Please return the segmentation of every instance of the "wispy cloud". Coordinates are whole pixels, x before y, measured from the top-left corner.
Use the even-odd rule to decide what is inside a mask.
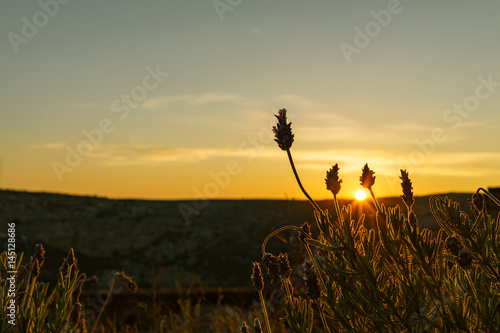
[[[416,132],[419,134],[423,132],[431,132],[434,128],[435,130],[436,126],[428,125],[422,123],[412,122],[411,123],[407,122],[400,122],[396,123],[390,123],[384,126],[389,130],[396,131],[412,132]]]
[[[186,102],[193,99],[195,95],[184,94],[182,95],[170,96],[153,98],[149,99],[142,104],[140,108],[151,109],[155,109],[164,107],[169,106],[175,103],[184,102]]]
[[[485,122],[481,121],[464,121],[461,125],[462,128],[476,128],[480,127],[483,128],[494,129],[498,128],[498,125],[494,124],[489,124]]]
[[[29,145],[29,148],[32,149],[59,149],[64,147],[68,144],[67,143],[62,141],[59,141],[57,142],[42,143],[34,144]]]
[[[367,163],[376,170],[378,174],[383,175],[383,174],[390,175],[398,172],[399,168],[403,167],[399,158],[400,154],[396,151],[356,150],[324,150],[322,151],[298,151],[294,152],[297,167],[302,169],[321,170],[325,170],[333,164],[338,163],[344,172],[358,172],[363,165]],[[476,177],[488,174],[497,174],[500,167],[500,154],[495,152],[446,152],[438,153],[436,152],[425,159],[422,163],[417,166],[410,167],[409,171],[417,173],[420,175],[454,177]]]
[[[246,106],[254,106],[258,104],[255,100],[236,94],[208,93],[199,95],[191,94],[186,94],[171,96],[154,98],[150,99],[141,105],[142,108],[151,109],[165,108],[166,107],[171,106],[177,103],[182,103],[193,106],[198,106],[219,103],[239,103]]]
[[[350,142],[363,140],[362,133],[357,129],[352,127],[342,126],[309,126],[300,128],[301,129],[295,132],[300,135],[301,141],[306,142],[343,142],[348,141]]]
[[[103,164],[113,166],[126,166],[130,165],[155,166],[173,163],[179,164],[192,163],[198,163],[205,160],[216,158],[249,158],[249,152],[244,149],[223,147],[219,148],[173,148],[160,146],[144,145],[131,145],[127,146],[111,145],[113,146],[100,147],[88,157],[100,160]],[[263,150],[258,153],[257,158],[276,157],[281,152],[274,150]]]

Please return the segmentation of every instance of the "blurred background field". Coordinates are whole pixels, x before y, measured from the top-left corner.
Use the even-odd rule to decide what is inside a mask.
[[[179,209],[179,204],[193,205],[192,201],[111,200],[104,198],[62,195],[58,194],[0,191],[0,220],[5,221],[17,220],[17,251],[31,255],[35,243],[42,242],[47,251],[46,262],[40,278],[55,283],[56,272],[69,248],[73,248],[78,259],[79,270],[90,276],[96,274],[103,282],[115,271],[127,271],[142,288],[152,288],[153,270],[162,272],[158,282],[160,288],[175,288],[175,281],[186,287],[197,277],[208,287],[250,287],[251,262],[261,260],[261,243],[270,232],[286,224],[299,225],[306,221],[314,226],[313,210],[308,202],[292,200],[212,200],[196,215],[191,215],[189,223],[185,221]],[[432,228],[437,227],[428,207],[429,196],[416,198],[415,210],[422,226]],[[291,251],[296,243],[296,234],[286,232],[268,244],[274,252]],[[374,221],[374,211],[371,201],[342,200],[344,204],[351,202],[354,214],[365,213],[367,227]],[[467,199],[472,194],[443,194],[456,200],[468,211]],[[401,198],[381,198],[381,202],[389,206],[401,205]],[[329,209],[331,201],[321,201],[319,206]]]
[[[76,196],[48,193],[36,193],[2,190],[0,194],[0,220],[16,222],[16,251],[25,253],[23,263],[27,262],[32,254],[35,243],[43,242],[46,252],[46,259],[38,280],[56,284],[59,268],[69,249],[74,248],[80,272],[99,277],[99,284],[84,291],[82,301],[89,310],[96,301],[98,311],[104,302],[103,291],[107,290],[115,272],[124,271],[136,281],[139,288],[137,292],[121,291],[114,293],[107,306],[101,324],[124,330],[128,327],[146,327],[152,319],[156,324],[169,319],[168,328],[174,333],[177,326],[180,332],[190,327],[186,332],[234,332],[243,320],[250,322],[259,315],[258,296],[250,281],[252,262],[261,260],[261,243],[269,233],[284,225],[299,225],[307,221],[313,226],[313,235],[317,234],[310,202],[293,200],[211,200],[186,222],[178,205],[193,205],[192,201],[115,200],[98,197]],[[306,257],[294,233],[286,231],[271,240],[266,249],[272,253],[287,252],[295,272],[296,279],[301,280],[301,270],[297,269],[304,261]],[[355,217],[366,214],[365,227],[373,227],[375,211],[370,200],[359,201],[343,199],[341,204],[350,204]],[[429,196],[416,197],[414,209],[422,226],[433,229],[438,228],[428,206]],[[275,332],[288,332],[279,319],[282,315],[278,300],[270,312]],[[463,193],[441,194],[459,202],[464,211],[470,212],[467,201],[471,194]],[[390,207],[403,204],[398,196],[378,200]],[[265,294],[274,301],[279,290],[274,290],[266,280]],[[332,206],[332,201],[318,201],[320,206],[327,209]]]

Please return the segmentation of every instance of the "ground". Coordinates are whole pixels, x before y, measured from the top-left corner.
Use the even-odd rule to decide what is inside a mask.
[[[174,287],[175,280],[186,286],[198,276],[207,286],[236,287],[251,286],[250,276],[253,261],[260,261],[262,240],[272,231],[286,224],[301,225],[305,220],[314,225],[313,209],[307,201],[283,200],[212,200],[187,222],[183,217],[179,208],[181,204],[193,206],[193,201],[112,200],[104,198],[10,191],[0,191],[0,220],[4,221],[5,231],[0,230],[0,237],[6,237],[6,223],[16,220],[17,253],[25,252],[24,262],[32,255],[35,242],[42,242],[46,250],[46,260],[39,279],[55,283],[58,268],[70,248],[74,248],[80,270],[90,276],[96,274],[104,288],[114,271],[124,271],[135,279],[141,288],[151,288],[154,272],[162,271],[158,286],[167,288]],[[428,197],[417,197],[414,207],[422,227],[437,228],[429,208]],[[268,249],[275,253],[282,251],[291,252],[295,236],[294,232],[284,232],[281,238],[272,240]],[[363,213],[367,215],[367,225],[373,222],[374,212],[371,202],[367,200],[364,204],[352,201],[353,214]],[[467,200],[472,194],[448,194],[441,197],[450,196],[468,210]],[[401,198],[380,198],[380,202],[389,206],[404,205]],[[323,201],[318,204],[323,208],[332,208],[332,201]]]

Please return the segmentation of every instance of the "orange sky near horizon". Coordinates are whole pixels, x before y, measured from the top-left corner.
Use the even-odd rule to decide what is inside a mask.
[[[265,3],[245,1],[221,9],[209,1],[194,4],[186,2],[121,1],[47,2],[7,2],[0,14],[0,28],[4,36],[0,50],[0,188],[123,198],[152,199],[305,199],[295,181],[285,152],[277,147],[271,130],[279,109],[286,108],[295,138],[291,151],[303,185],[314,199],[330,199],[324,180],[327,170],[338,162],[343,181],[340,196],[351,199],[359,188],[359,177],[365,162],[376,173],[375,193],[379,196],[400,196],[400,169],[408,169],[416,195],[453,192],[473,192],[479,187],[500,186],[500,91],[500,46],[498,40],[500,3],[383,1],[357,3],[337,1],[309,3],[282,0]]]

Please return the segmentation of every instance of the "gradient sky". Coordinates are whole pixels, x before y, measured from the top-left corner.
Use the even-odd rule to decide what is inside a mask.
[[[311,1],[74,1],[26,1],[2,0],[0,14],[0,188],[96,195],[119,198],[189,199],[200,196],[212,198],[303,198],[294,180],[285,154],[273,141],[271,129],[279,108],[287,108],[295,139],[291,150],[304,185],[314,198],[329,198],[324,183],[325,171],[339,162],[343,197],[351,197],[360,186],[358,178],[365,162],[376,172],[375,194],[399,195],[399,168],[407,168],[417,194],[474,191],[477,187],[500,186],[500,19],[500,1]],[[95,134],[96,144],[86,144],[85,130]],[[83,153],[67,162],[68,151],[78,151],[78,146]]]

